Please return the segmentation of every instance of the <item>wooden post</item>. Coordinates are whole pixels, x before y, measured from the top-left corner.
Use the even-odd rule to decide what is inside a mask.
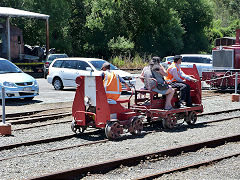
[[[47,17],[46,22],[46,55],[50,54],[49,53],[49,21]]]

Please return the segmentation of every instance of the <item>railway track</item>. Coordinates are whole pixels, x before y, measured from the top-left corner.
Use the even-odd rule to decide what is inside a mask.
[[[12,144],[4,146],[0,146],[0,151],[4,150],[8,150],[16,148],[23,146],[29,146],[41,144],[46,143],[48,143],[70,139],[76,137],[80,137],[76,134],[70,134],[72,135],[68,135],[51,138],[43,139],[32,141],[14,144]],[[42,151],[21,155],[10,157],[0,159],[0,161],[8,160],[10,159],[28,156],[39,154],[47,152],[60,151],[64,150],[78,147],[94,145],[108,142],[110,140],[106,139],[103,139],[105,140],[100,140],[88,143],[84,143],[76,145],[66,147],[62,148],[49,149]],[[231,117],[215,120],[210,121],[202,122],[197,123],[196,126],[206,125],[207,124],[219,122],[224,121],[231,120],[235,118],[240,118],[240,116],[234,116],[236,117]],[[87,136],[96,134],[101,133],[100,131],[102,130],[97,130],[93,129],[81,135]],[[146,132],[145,133],[145,134],[149,134],[155,132],[159,132],[163,130],[151,130]]]
[[[15,156],[7,157],[2,156],[0,160],[0,162],[4,162],[8,160],[13,159],[24,157],[32,159],[31,158],[31,156],[39,154],[44,154],[56,151],[63,151],[72,148],[74,152],[76,148],[86,146],[91,146],[91,148],[94,148],[96,144],[100,144],[102,147],[101,143],[103,144],[108,142],[108,140],[101,138],[104,140],[99,140],[90,142],[83,142],[81,143],[76,141],[75,145],[66,147],[58,148],[47,148],[50,147],[47,143],[52,142],[60,141],[67,142],[63,140],[68,140],[72,141],[71,138],[78,138],[78,136],[74,135],[70,135],[67,137],[67,136],[63,137],[58,140],[57,141],[58,137],[57,136],[55,140],[50,138],[48,139],[50,140],[44,139],[33,142],[26,142],[26,144],[22,143],[17,144],[17,148],[18,147],[25,146],[29,146],[31,150],[32,149],[37,149],[35,148],[39,146],[34,147],[34,145],[42,144],[43,142],[43,147],[46,147],[44,151],[37,150],[40,152],[31,151],[27,152],[26,150],[25,153],[27,154],[19,153],[19,155],[15,154]],[[34,114],[33,117],[33,124],[31,124],[23,122],[22,124],[30,127],[25,127],[15,128],[14,131],[16,131],[33,128],[37,128],[43,126],[49,126],[53,124],[66,123],[68,123],[72,121],[70,120],[63,120],[59,119],[59,122],[54,122],[48,121],[48,117],[43,120],[36,121],[36,118],[37,119],[42,117],[46,115],[40,115],[37,113],[33,113],[27,112],[30,114]],[[235,118],[240,118],[239,116],[234,116],[234,117],[215,120],[213,121],[204,122],[200,122],[196,124],[195,128],[202,127],[206,127],[201,125],[203,125],[216,122],[225,121]],[[206,113],[201,114],[198,116],[208,116],[218,114],[231,112],[240,111],[238,108],[236,109]],[[26,117],[23,117],[25,116],[20,114],[20,115],[22,117],[17,117],[19,114],[19,112],[16,116],[16,123],[18,121],[24,120],[28,121],[30,116],[31,115],[26,115]],[[51,114],[55,115],[56,115],[55,119],[61,118],[62,114],[58,113],[51,112],[51,113],[50,115],[49,111],[45,111],[44,113],[51,117]],[[14,151],[16,151],[11,149],[16,148],[12,143],[13,146],[9,146],[9,148],[4,147],[0,147],[1,149],[0,150],[6,153],[6,152],[2,150],[6,150],[7,149],[14,152]],[[150,133],[156,132],[163,131],[162,127],[161,129],[148,131],[143,133],[144,135]],[[84,133],[85,138],[82,139],[85,139],[87,135],[95,134],[99,134],[99,132],[95,131],[90,132]],[[8,117],[9,122],[10,121],[15,121],[15,119],[13,115],[10,117],[12,118]],[[182,128],[177,128],[176,132],[177,131],[183,129],[187,129],[187,126]],[[40,122],[36,127],[34,124],[35,122]],[[129,136],[124,136],[123,138],[129,139]],[[17,151],[19,151],[25,147],[17,149]],[[65,116],[71,116],[71,112],[70,114]],[[16,127],[22,123],[20,123],[15,126]],[[54,145],[57,144],[61,144],[59,143],[54,143]],[[57,117],[57,114],[59,114],[59,117]],[[63,112],[62,109],[59,111]],[[194,128],[192,125],[191,129]],[[152,129],[157,129],[153,127]],[[101,132],[100,133],[104,134],[105,133]],[[21,132],[19,133],[23,133],[25,132]],[[54,108],[53,111],[55,111]],[[14,153],[11,154],[14,155]],[[41,123],[46,123],[44,124]],[[167,132],[166,130],[165,133]]]
[[[73,115],[71,113],[71,112],[52,113],[51,113],[39,115],[32,112],[28,112],[29,114],[33,114],[28,116],[17,113],[15,118],[12,114],[11,117],[7,118],[6,119],[7,122],[13,124],[11,125],[27,124],[31,124],[30,126],[26,127],[17,128],[13,128],[14,131],[18,131],[28,129],[41,127],[51,125],[65,123],[69,123],[72,121],[72,117],[71,116],[70,120],[59,120],[59,122],[50,122],[42,124],[35,125],[33,124],[32,126],[32,123],[39,122],[44,122],[57,119]],[[240,108],[236,108],[236,109],[227,110],[223,111],[219,111],[207,113],[198,114],[197,116],[200,117],[204,116],[215,115],[223,113],[227,113],[231,112],[240,111]],[[25,114],[27,113],[22,113]]]
[[[240,141],[240,134],[237,135],[221,138],[211,140],[197,143],[178,147],[154,152],[126,158],[115,160],[105,162],[92,165],[59,172],[38,177],[31,178],[35,180],[54,179],[71,179],[82,178],[90,174],[102,173],[106,173],[114,169],[124,166],[133,166],[145,161],[149,161],[153,159],[155,161],[163,157],[171,157],[181,155],[184,153],[195,152],[203,148],[214,148],[225,144],[231,142],[236,142]],[[175,169],[171,169],[167,171],[160,172],[137,178],[138,179],[151,179],[156,178],[165,174],[173,173],[174,172],[183,171],[190,168],[194,168],[209,164],[229,158],[240,155],[240,152],[219,158],[213,159],[208,161],[192,164]]]

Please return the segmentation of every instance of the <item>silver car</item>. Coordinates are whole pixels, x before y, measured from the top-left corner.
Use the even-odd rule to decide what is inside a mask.
[[[0,58],[0,100],[2,97],[2,87],[4,87],[5,91],[5,99],[22,98],[32,100],[35,96],[39,95],[39,87],[37,81],[31,76],[25,73],[19,68],[14,64],[6,59]]]
[[[182,57],[182,61],[180,66],[184,68],[192,68],[194,63],[196,65],[200,78],[202,77],[202,72],[203,72],[209,69],[212,69],[212,55],[208,54],[180,54]],[[163,59],[161,63],[165,69],[167,69],[173,61],[174,56],[168,56],[164,58]]]

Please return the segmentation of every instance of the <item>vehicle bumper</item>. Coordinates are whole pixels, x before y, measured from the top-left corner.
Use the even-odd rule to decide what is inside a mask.
[[[47,76],[47,82],[51,84],[52,84],[53,78],[49,76]]]
[[[34,97],[38,95],[39,95],[39,87],[37,86],[31,86],[29,87],[15,87],[13,88],[5,87],[5,99],[6,99],[23,98]],[[0,89],[0,98],[2,98],[2,89]]]

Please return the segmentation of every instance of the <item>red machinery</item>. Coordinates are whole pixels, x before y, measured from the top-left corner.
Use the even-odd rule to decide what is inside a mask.
[[[188,107],[171,110],[163,110],[165,100],[165,96],[152,92],[144,90],[135,90],[135,105],[130,105],[131,94],[130,99],[118,99],[114,104],[108,102],[103,84],[102,76],[80,76],[76,79],[76,83],[78,84],[72,109],[72,115],[74,119],[71,126],[72,130],[76,133],[83,133],[86,128],[91,127],[105,129],[106,137],[110,139],[116,139],[123,133],[123,129],[125,129],[132,134],[140,134],[143,128],[143,118],[145,118],[149,121],[153,121],[162,120],[164,128],[172,128],[177,124],[177,120],[184,119],[189,124],[194,124],[197,119],[197,113],[201,113],[203,111],[203,107],[201,103],[201,84],[199,75],[196,67],[194,64],[193,68],[183,68],[183,71],[187,74],[192,75],[200,81],[195,83],[188,81],[187,82],[191,87],[191,95],[194,106],[192,107]],[[178,95],[176,94],[172,100],[172,106],[178,101]],[[139,96],[145,92],[145,96]],[[127,103],[126,107],[121,104]]]
[[[117,102],[108,102],[103,84],[102,76],[80,76],[76,78],[77,88],[74,101],[73,103],[72,114],[74,119],[71,126],[73,131],[76,132],[83,133],[87,127],[92,127],[104,129],[105,127],[105,133],[107,138],[111,139],[115,139],[119,137],[123,133],[123,129],[127,129],[131,134],[140,134],[143,128],[142,120],[142,116],[137,116],[137,113],[130,109],[130,101],[131,95],[129,99],[118,99]],[[123,103],[128,103],[127,108],[122,105]]]
[[[235,87],[235,83],[236,83],[237,87],[240,88],[240,78],[237,77],[237,81],[235,82],[236,75],[237,74],[235,73],[240,71],[240,43],[239,41],[240,29],[236,29],[236,40],[234,45],[228,45],[228,43],[224,43],[227,45],[221,45],[221,42],[216,44],[219,46],[217,46],[212,50],[213,62],[213,69],[209,71],[205,72],[202,73],[202,80],[207,82],[212,88],[225,89],[231,89]],[[225,38],[223,42],[226,42]]]
[[[199,113],[203,112],[203,108],[201,100],[201,83],[200,79],[196,65],[193,65],[193,68],[182,68],[185,74],[192,75],[195,79],[199,80],[196,83],[188,81],[186,83],[190,85],[191,89],[191,93],[192,103],[194,104],[193,107],[177,108],[179,109],[169,110],[164,110],[165,98],[165,96],[159,94],[151,91],[145,90],[136,90],[135,93],[135,105],[131,107],[137,112],[142,114],[146,116],[148,121],[157,121],[161,120],[163,124],[163,127],[171,129],[175,127],[177,125],[177,121],[183,118],[185,122],[190,125],[195,123],[197,119],[197,113]],[[176,90],[175,94],[172,100],[172,102],[173,108],[178,99],[178,91]]]

